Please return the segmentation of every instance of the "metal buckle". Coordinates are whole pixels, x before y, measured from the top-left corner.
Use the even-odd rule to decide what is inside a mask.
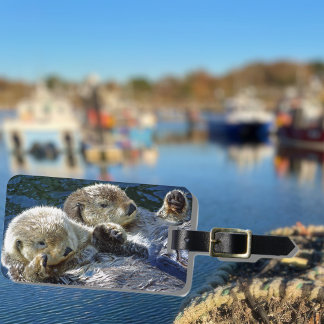
[[[230,228],[212,228],[210,234],[210,236],[209,255],[213,257],[219,257],[240,258],[249,258],[251,255],[251,250],[252,234],[251,230],[236,229]],[[241,233],[246,234],[247,238],[246,245],[247,248],[245,253],[241,253],[237,254],[226,253],[214,252],[214,248],[217,243],[216,239],[214,234],[218,232]]]

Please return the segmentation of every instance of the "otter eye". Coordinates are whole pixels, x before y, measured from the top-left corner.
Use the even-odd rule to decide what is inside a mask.
[[[108,207],[108,204],[100,204],[100,207],[104,208]]]
[[[40,241],[37,243],[39,246],[40,247],[44,247],[45,246],[45,242],[44,241]]]

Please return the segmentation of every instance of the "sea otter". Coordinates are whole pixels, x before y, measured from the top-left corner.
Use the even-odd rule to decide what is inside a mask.
[[[5,234],[1,258],[2,263],[8,270],[9,276],[16,281],[39,282],[55,282],[67,271],[91,262],[92,258],[98,251],[98,249],[101,245],[101,240],[104,240],[105,251],[117,255],[138,255],[142,256],[147,253],[145,248],[132,242],[128,241],[123,237],[117,235],[119,225],[109,223],[105,224],[100,224],[93,228],[74,221],[68,217],[61,209],[54,207],[45,207],[35,207],[25,210],[11,221]]]
[[[128,197],[126,193],[122,189],[115,185],[109,184],[95,184],[78,189],[69,195],[64,204],[63,209],[70,218],[80,223],[93,227],[101,223],[112,223],[121,225],[115,228],[119,231],[118,236],[126,238],[125,228],[128,233],[145,235],[149,232],[161,224],[182,222],[187,218],[189,210],[188,203],[185,193],[179,190],[173,190],[166,194],[162,207],[157,213],[152,213],[145,218],[146,210],[142,208],[138,208],[135,202]],[[146,228],[144,223],[147,224]]]

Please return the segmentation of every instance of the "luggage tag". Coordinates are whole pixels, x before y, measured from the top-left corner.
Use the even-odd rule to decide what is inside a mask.
[[[254,262],[261,258],[278,258],[295,256],[298,248],[290,238],[281,236],[253,235],[250,230],[222,228],[214,228],[209,232],[197,231],[198,217],[198,201],[186,188],[168,186],[111,182],[63,178],[17,175],[10,179],[7,186],[7,192],[3,243],[1,255],[1,271],[6,277],[15,282],[123,291],[130,292],[142,292],[183,296],[189,292],[191,286],[195,254],[204,254],[224,260],[250,262]]]

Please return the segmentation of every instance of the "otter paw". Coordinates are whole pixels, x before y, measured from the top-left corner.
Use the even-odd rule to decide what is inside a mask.
[[[172,190],[168,195],[166,201],[168,205],[171,210],[177,213],[181,213],[183,210],[185,206],[186,202],[184,195],[179,191],[177,190]]]
[[[45,279],[48,275],[46,268],[48,259],[48,257],[45,253],[41,255],[37,255],[30,263],[26,268],[25,271],[25,279],[32,282],[36,281],[41,281]]]
[[[118,224],[114,224],[108,223],[110,224],[101,224],[96,226],[93,232],[93,235],[96,240],[100,242],[109,242],[123,244],[126,240],[126,233],[123,228],[119,225]]]

